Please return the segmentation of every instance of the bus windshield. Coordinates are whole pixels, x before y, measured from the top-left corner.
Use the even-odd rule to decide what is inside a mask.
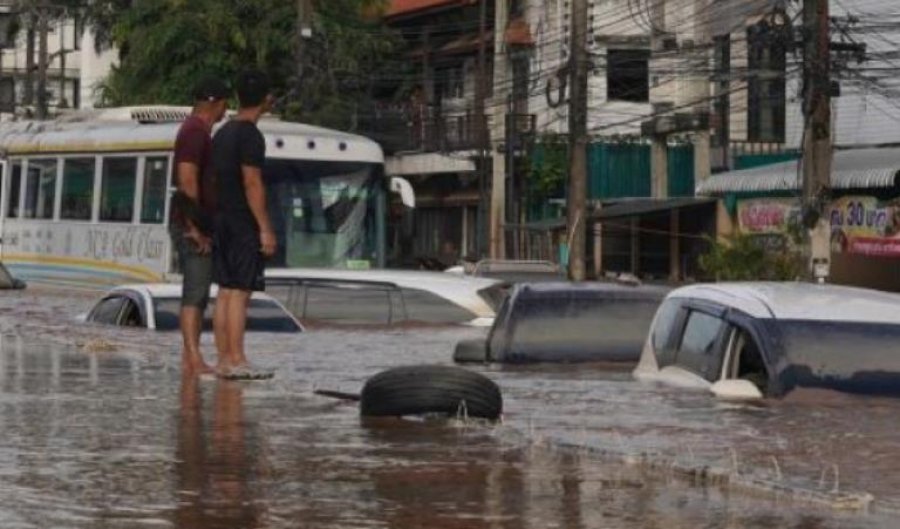
[[[377,235],[384,221],[376,211],[383,192],[381,185],[381,165],[369,163],[268,159],[264,171],[269,212],[278,240],[278,250],[268,265],[282,267],[360,267],[377,266]]]

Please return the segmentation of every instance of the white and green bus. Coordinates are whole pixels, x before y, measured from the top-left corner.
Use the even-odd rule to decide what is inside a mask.
[[[129,281],[161,281],[178,270],[168,232],[174,140],[179,126],[191,109],[176,107],[135,107],[79,112],[47,122],[24,121],[0,123],[0,258],[15,275],[27,280],[105,284]],[[270,264],[276,267],[382,267],[385,262],[388,193],[399,193],[405,205],[412,207],[414,199],[408,182],[384,177],[384,156],[378,144],[365,138],[335,131],[266,117],[258,124],[266,139],[267,157],[264,173],[271,217],[278,235],[279,251]]]

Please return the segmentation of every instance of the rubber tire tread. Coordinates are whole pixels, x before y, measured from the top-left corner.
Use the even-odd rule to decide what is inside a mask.
[[[502,414],[502,397],[499,387],[486,376],[458,367],[446,366],[420,365],[395,368],[378,373],[367,381],[362,390],[360,402],[360,412],[362,416],[399,416],[435,413],[457,416],[461,402],[465,401],[466,416],[495,420]]]

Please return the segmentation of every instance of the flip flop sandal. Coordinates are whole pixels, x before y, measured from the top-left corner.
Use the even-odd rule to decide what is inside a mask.
[[[222,378],[228,380],[262,380],[274,378],[274,372],[272,371],[247,365],[243,365],[227,369],[219,375]]]

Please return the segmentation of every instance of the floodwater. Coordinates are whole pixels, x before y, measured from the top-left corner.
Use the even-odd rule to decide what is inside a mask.
[[[314,388],[356,392],[368,377],[384,368],[415,363],[450,363],[453,342],[485,332],[477,329],[317,330],[293,337],[257,335],[248,339],[253,360],[278,372],[271,382],[184,381],[178,372],[177,335],[95,327],[75,322],[74,316],[90,308],[94,294],[34,289],[0,296],[0,528],[353,528],[357,527],[426,528],[794,528],[894,527],[900,499],[900,431],[896,428],[900,400],[863,398],[816,392],[752,406],[721,403],[702,393],[656,387],[631,381],[628,371],[607,366],[568,366],[479,369],[498,383],[504,393],[505,421],[497,425],[403,420],[361,421],[354,405],[314,396]]]

